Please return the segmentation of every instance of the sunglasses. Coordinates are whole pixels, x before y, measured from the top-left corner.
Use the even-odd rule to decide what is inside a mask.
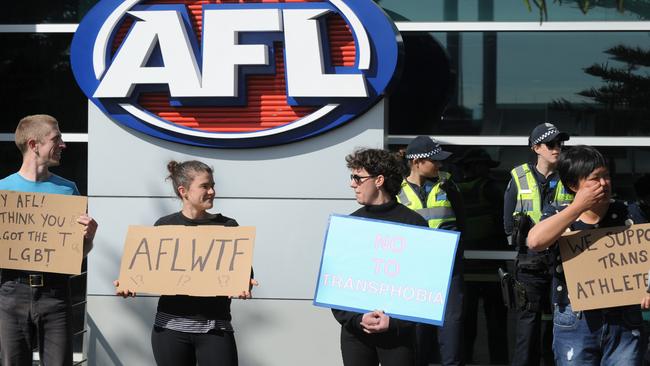
[[[544,144],[546,145],[548,149],[553,149],[559,147],[561,147],[560,148],[564,146],[564,141],[559,141],[555,140],[553,141],[545,142]]]
[[[355,174],[351,174],[350,177],[351,180],[355,182],[355,184],[360,185],[370,178],[373,178],[377,176],[373,175],[365,176],[360,176]]]

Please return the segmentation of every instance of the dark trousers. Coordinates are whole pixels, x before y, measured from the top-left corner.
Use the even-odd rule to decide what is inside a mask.
[[[238,366],[237,350],[233,332],[225,332],[218,330],[212,330],[207,333],[188,333],[171,330],[154,326],[151,337],[152,347],[155,360],[158,366],[167,366],[194,365],[205,366],[209,365],[220,366]]]
[[[451,280],[449,294],[445,311],[444,324],[442,327],[436,327],[424,324],[417,324],[416,331],[417,353],[417,358],[416,365],[420,366],[427,365],[432,361],[434,350],[434,333],[437,332],[437,343],[441,365],[464,365],[463,344],[464,317],[463,313],[464,293],[463,275],[459,273],[453,275]]]
[[[66,283],[58,287],[44,287],[38,288],[14,281],[3,281],[0,286],[0,348],[2,352],[2,366],[32,366],[32,350],[37,346],[42,366],[67,366],[72,365],[71,313],[69,289]]]
[[[517,280],[523,284],[526,290],[526,294],[530,303],[535,304],[535,308],[528,310],[523,310],[517,311],[516,322],[516,334],[515,347],[512,364],[514,366],[540,365],[540,358],[544,365],[554,365],[552,348],[553,326],[552,322],[542,322],[541,318],[542,312],[550,312],[550,277],[546,275],[541,275],[537,276],[533,275],[521,273],[517,275]]]
[[[383,333],[377,334],[354,334],[341,327],[341,335],[340,339],[343,362],[344,366],[378,366],[380,362],[382,366],[410,366],[414,365],[415,355],[415,343],[413,330],[397,335]]]
[[[479,307],[479,300],[482,299],[487,331],[487,341],[490,364],[508,364],[507,308],[504,305],[501,294],[501,288],[499,283],[489,282],[470,282],[466,283],[465,300],[465,355],[467,363],[472,363],[472,360],[477,332],[477,322]]]

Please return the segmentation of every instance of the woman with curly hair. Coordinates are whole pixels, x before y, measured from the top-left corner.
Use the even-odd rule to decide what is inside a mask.
[[[332,309],[334,316],[341,325],[341,348],[344,366],[376,366],[380,363],[384,366],[394,366],[413,365],[415,358],[414,323],[393,318],[377,310],[365,314]],[[351,171],[351,181],[350,186],[354,191],[357,202],[364,206],[350,214],[354,216],[414,225],[427,227],[426,221],[418,214],[397,202],[396,196],[399,191],[404,171],[403,163],[397,155],[388,151],[377,149],[360,149],[346,157],[347,166]]]

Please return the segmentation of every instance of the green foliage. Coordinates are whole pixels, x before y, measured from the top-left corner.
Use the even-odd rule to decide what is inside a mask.
[[[577,92],[577,94],[592,100],[596,104],[574,104],[564,99],[557,100],[552,103],[552,109],[568,111],[578,119],[584,121],[592,121],[597,129],[611,134],[630,135],[647,134],[650,130],[649,118],[650,114],[650,76],[646,67],[650,67],[650,50],[630,46],[618,45],[605,50],[604,53],[609,55],[609,59],[616,62],[616,66],[612,66],[608,63],[599,64],[595,63],[585,68],[584,72],[602,80],[602,85]]]
[[[538,9],[540,17],[540,21],[548,21],[548,13],[547,0],[523,0],[529,11],[533,11],[533,5]],[[574,0],[585,15],[589,11],[590,7],[595,6],[596,4],[592,4],[590,0]],[[624,0],[615,0],[618,11],[622,12],[624,9]],[[553,0],[553,3],[557,3],[562,4],[562,0]],[[597,0],[595,2],[597,3]]]

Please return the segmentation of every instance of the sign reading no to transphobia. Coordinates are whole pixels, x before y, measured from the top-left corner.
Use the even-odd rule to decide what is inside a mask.
[[[382,310],[391,317],[442,326],[459,236],[457,232],[341,215],[331,215],[326,235],[314,301],[314,305],[363,313],[375,310]]]

